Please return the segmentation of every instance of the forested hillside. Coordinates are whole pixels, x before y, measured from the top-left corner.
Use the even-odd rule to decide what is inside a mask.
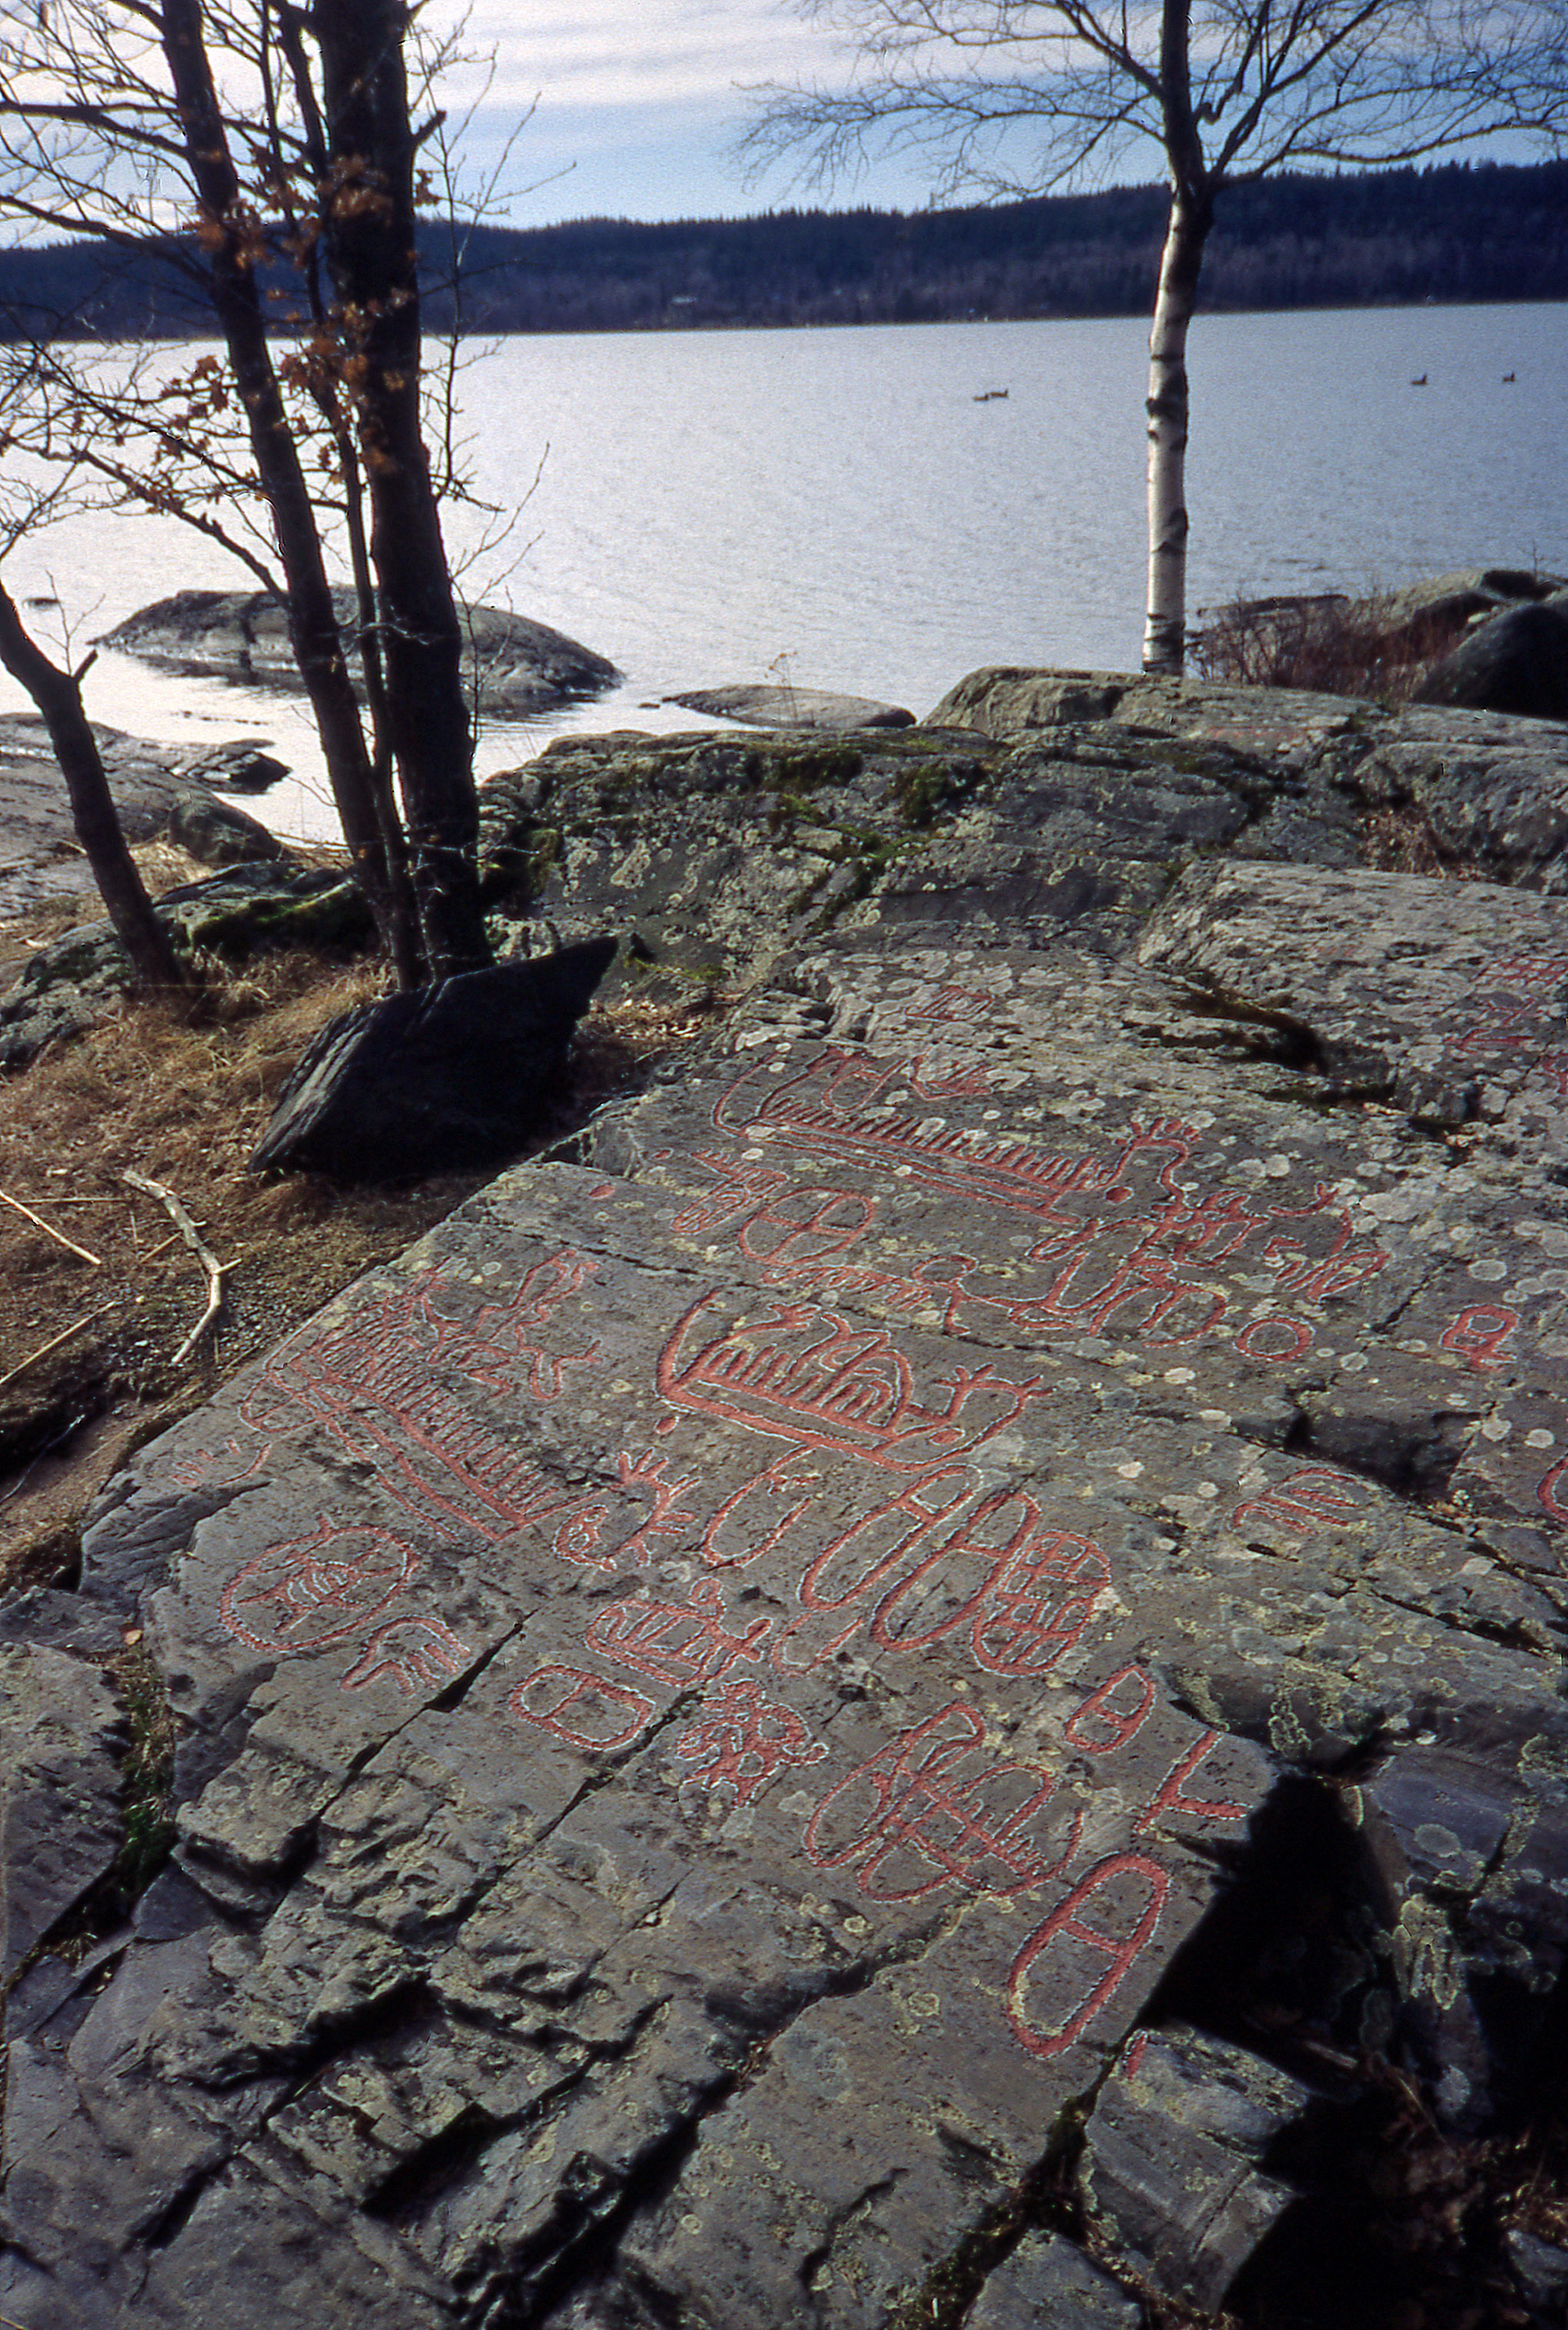
[[[916,213],[786,211],[740,220],[646,223],[595,218],[529,231],[480,226],[462,244],[459,303],[463,327],[495,333],[1098,316],[1143,313],[1150,304],[1165,207],[1164,189],[1152,186],[992,206]],[[1208,254],[1201,305],[1216,309],[1568,298],[1568,161],[1525,168],[1466,165],[1331,176],[1285,175],[1226,191]],[[55,328],[109,337],[207,333],[211,319],[181,284],[177,242],[124,251],[78,243],[0,252],[0,330],[14,340]],[[451,232],[432,223],[427,236],[428,320],[443,327],[454,314]]]

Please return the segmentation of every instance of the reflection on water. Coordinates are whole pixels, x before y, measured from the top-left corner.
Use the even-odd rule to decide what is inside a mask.
[[[689,687],[774,679],[883,697],[923,714],[962,673],[983,662],[1135,667],[1142,625],[1144,323],[1127,318],[1085,322],[517,338],[485,352],[461,375],[464,431],[478,497],[510,512],[526,493],[508,551],[464,573],[463,588],[554,624],[614,659],[628,677],[612,696],[551,720],[485,732],[481,770],[514,765],[561,730],[700,725],[657,699]],[[1275,590],[1365,587],[1474,562],[1568,568],[1564,482],[1568,376],[1560,306],[1202,317],[1193,333],[1192,604]],[[6,564],[12,592],[60,601],[79,660],[87,639],[176,587],[249,588],[249,576],[176,522],[122,516],[74,522],[20,548]],[[280,829],[328,832],[332,821],[308,723],[288,698],[157,674],[105,653],[86,683],[92,715],[136,733],[182,743],[256,733],[301,773],[261,806]],[[454,505],[444,521],[457,558],[475,553],[493,520]]]

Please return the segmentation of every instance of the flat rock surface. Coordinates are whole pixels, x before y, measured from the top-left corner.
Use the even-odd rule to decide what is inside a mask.
[[[0,2311],[33,2330],[203,2330],[221,2285],[225,2322],[641,2330],[1145,2321],[1138,2282],[1212,2306],[1291,2216],[1309,2133],[1369,2051],[1399,2051],[1444,2129],[1484,2135],[1540,2054],[1568,1941],[1568,1710],[1562,1695],[1568,1382],[1568,903],[1543,892],[1369,871],[1355,862],[1365,739],[1345,707],[1203,697],[1114,734],[1108,715],[970,759],[950,794],[909,785],[934,755],[780,768],[794,746],[651,739],[537,763],[536,816],[602,792],[597,880],[684,787],[701,849],[717,849],[725,800],[763,831],[781,793],[896,838],[839,916],[796,929],[720,1032],[544,1162],[509,1171],[138,1456],[100,1501],[77,1599],[87,1624],[142,1625],[179,1730],[176,1854],[89,1978],[39,1953],[14,1996],[0,2193]],[[1019,2212],[1074,2146],[1094,2258]],[[640,911],[695,933],[684,885],[642,857]]]
[[[915,715],[906,709],[870,699],[808,687],[739,683],[718,687],[694,690],[665,699],[679,707],[766,727],[836,731],[915,725]]]

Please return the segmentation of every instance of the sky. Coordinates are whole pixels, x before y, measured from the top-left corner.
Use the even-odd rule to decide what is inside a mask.
[[[461,147],[471,168],[489,167],[532,107],[506,167],[505,185],[518,191],[489,213],[523,226],[603,214],[651,220],[751,214],[791,204],[915,208],[927,198],[918,174],[894,162],[827,192],[794,184],[784,167],[748,186],[728,150],[748,119],[747,88],[773,81],[841,78],[844,68],[830,35],[780,0],[477,0],[467,13],[466,45],[494,55],[494,78],[481,97],[477,72],[463,73],[443,84],[455,127],[460,101],[479,102]],[[439,0],[442,15],[457,14],[453,0]]]
[[[753,115],[759,85],[816,81],[842,87],[851,53],[810,11],[809,0],[468,0],[466,47],[494,59],[488,89],[476,67],[442,84],[472,179],[495,168],[509,137],[517,137],[487,217],[526,226],[603,215],[650,220],[745,215],[791,204],[919,209],[932,197],[917,161],[883,160],[824,189],[779,164],[749,183],[731,148]],[[461,16],[464,0],[426,0],[424,21],[439,29]],[[1500,160],[1536,160],[1538,154],[1501,139],[1487,149]],[[1149,182],[1162,174],[1152,152],[1142,168],[1118,174]],[[466,129],[460,126],[463,103],[478,107]]]

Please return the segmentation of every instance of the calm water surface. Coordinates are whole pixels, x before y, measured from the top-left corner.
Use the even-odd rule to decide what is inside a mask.
[[[471,359],[461,378],[462,428],[476,494],[517,520],[504,550],[483,550],[496,521],[473,507],[447,512],[453,554],[474,561],[463,587],[560,627],[617,661],[628,684],[594,706],[482,739],[482,767],[511,765],[564,727],[691,725],[656,700],[679,688],[768,677],[872,695],[924,713],[964,671],[988,661],[1136,668],[1142,601],[1144,322],[1113,321],[508,339]],[[1544,305],[1203,317],[1192,336],[1191,600],[1195,608],[1242,592],[1369,586],[1476,562],[1568,568],[1568,309]],[[16,552],[6,569],[14,592],[57,597],[82,640],[179,584],[248,588],[247,576],[176,523],[128,517],[69,524]],[[107,654],[89,676],[89,708],[100,720],[169,741],[266,734],[302,773],[266,810],[280,825],[325,831],[308,727],[286,699],[155,676]]]

